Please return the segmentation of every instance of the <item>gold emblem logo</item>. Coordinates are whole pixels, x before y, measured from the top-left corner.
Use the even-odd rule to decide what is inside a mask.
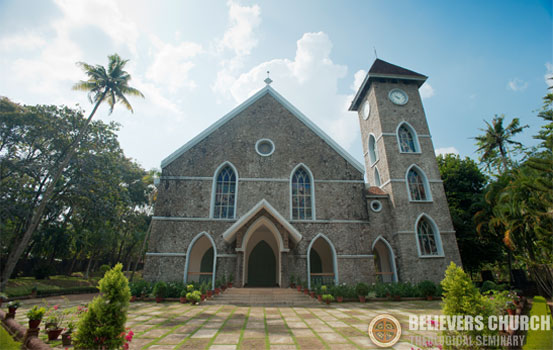
[[[368,334],[370,338],[374,344],[380,347],[390,347],[397,343],[401,335],[401,327],[399,321],[393,316],[386,314],[382,314],[375,317],[370,323],[368,329]]]

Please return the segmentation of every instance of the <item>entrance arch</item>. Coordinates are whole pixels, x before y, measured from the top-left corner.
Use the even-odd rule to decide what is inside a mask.
[[[334,246],[330,240],[323,234],[319,233],[310,243],[307,250],[307,265],[308,289],[311,289],[312,285],[321,284],[338,284],[338,275],[336,253]]]
[[[376,273],[379,278],[381,282],[386,283],[398,282],[396,266],[395,263],[395,257],[391,245],[380,235],[373,243],[372,248],[375,258],[375,263]]]
[[[211,236],[206,231],[196,235],[189,245],[187,250],[184,274],[184,283],[193,282],[211,282],[213,288],[215,284],[217,250],[214,242]]]
[[[243,271],[242,270],[243,282],[243,286],[269,286],[282,285],[281,280],[281,254],[284,250],[284,243],[281,234],[271,220],[263,216],[256,220],[249,228],[244,236],[240,250],[244,252]]]

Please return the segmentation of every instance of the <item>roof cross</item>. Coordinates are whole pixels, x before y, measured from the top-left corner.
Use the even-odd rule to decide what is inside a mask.
[[[263,81],[268,85],[269,85],[274,81],[272,80],[271,80],[269,76],[270,72],[271,71],[267,71],[267,78]]]

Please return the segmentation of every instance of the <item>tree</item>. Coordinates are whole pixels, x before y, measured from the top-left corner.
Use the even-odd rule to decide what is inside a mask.
[[[521,126],[518,118],[514,118],[508,126],[504,128],[503,123],[505,115],[495,116],[492,120],[491,124],[485,121],[487,128],[479,130],[486,132],[482,135],[475,137],[476,143],[478,147],[477,152],[481,154],[480,158],[481,162],[485,163],[489,169],[496,167],[499,172],[506,171],[511,167],[511,159],[508,154],[512,145],[519,146],[523,145],[519,142],[512,140],[515,135],[523,131],[523,129],[528,127],[527,125]]]
[[[464,268],[471,273],[479,270],[482,265],[488,262],[496,262],[501,256],[503,247],[500,241],[499,242],[485,230],[478,234],[473,218],[479,208],[477,204],[483,200],[483,193],[487,180],[486,176],[482,173],[475,162],[469,158],[461,159],[457,154],[438,155],[437,160],[449,207]]]
[[[3,290],[13,271],[17,262],[26,248],[31,238],[41,221],[45,210],[54,193],[55,187],[62,174],[74,155],[77,147],[85,135],[91,120],[102,102],[107,102],[111,113],[116,103],[121,103],[132,112],[132,108],[125,95],[131,95],[143,97],[143,93],[128,85],[131,77],[124,69],[128,60],[122,60],[118,54],[108,56],[109,60],[107,70],[101,65],[92,66],[83,62],[77,63],[85,72],[89,79],[75,84],[74,89],[88,91],[89,100],[94,106],[86,122],[82,125],[70,146],[64,151],[54,170],[47,176],[49,182],[41,196],[39,204],[34,210],[25,232],[17,245],[10,253],[3,270],[0,282],[0,290]]]

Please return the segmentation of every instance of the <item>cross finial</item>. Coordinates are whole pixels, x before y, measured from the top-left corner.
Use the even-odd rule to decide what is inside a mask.
[[[273,82],[270,78],[269,76],[270,72],[271,71],[267,71],[267,78],[263,81],[268,85],[269,85]]]
[[[375,57],[376,58],[378,58],[377,51],[375,47],[376,46],[373,46]]]

